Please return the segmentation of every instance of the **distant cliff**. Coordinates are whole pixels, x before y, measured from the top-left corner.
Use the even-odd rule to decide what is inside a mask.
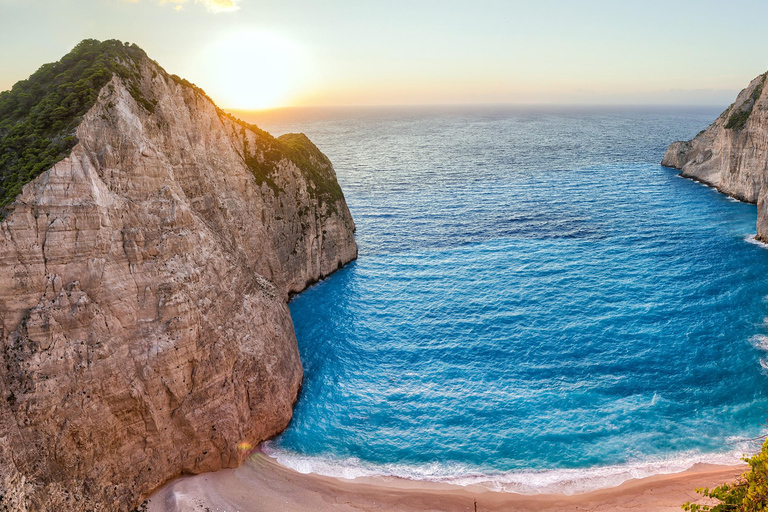
[[[330,161],[302,134],[273,137],[220,111],[200,89],[164,70],[135,45],[87,40],[58,63],[48,64],[0,98],[0,207],[5,206],[0,235],[0,510],[130,510],[155,488],[177,475],[238,466],[251,446],[280,432],[289,422],[303,375],[286,298],[357,257],[353,223]]]
[[[676,142],[668,146],[661,165],[680,169],[683,176],[695,179],[713,186],[725,193],[744,201],[758,203],[757,237],[763,241],[768,241],[768,205],[766,201],[768,178],[768,89],[766,85],[766,73],[755,78],[737,97],[735,102],[727,109],[708,127],[697,135],[693,140]]]

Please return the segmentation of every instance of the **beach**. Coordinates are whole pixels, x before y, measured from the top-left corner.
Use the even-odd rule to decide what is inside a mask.
[[[713,487],[735,479],[746,470],[747,465],[725,466],[698,464],[684,472],[627,481],[619,486],[571,496],[555,494],[525,495],[492,491],[479,487],[469,487],[387,478],[373,478],[349,480],[300,473],[280,465],[276,460],[258,451],[239,468],[179,478],[165,485],[149,498],[148,512],[287,512],[418,511],[473,512],[477,503],[477,512],[506,511],[536,512],[551,511],[592,511],[596,512],[619,511],[679,511],[682,503],[692,501],[703,504],[710,502],[695,492],[698,487]]]

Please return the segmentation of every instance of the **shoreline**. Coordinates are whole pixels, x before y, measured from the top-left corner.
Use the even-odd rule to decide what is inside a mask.
[[[742,449],[723,453],[688,455],[682,454],[670,459],[660,459],[581,468],[554,468],[543,470],[484,471],[454,466],[449,474],[417,466],[393,463],[383,465],[367,464],[358,460],[342,460],[302,455],[275,447],[270,440],[260,444],[259,451],[282,466],[302,474],[309,474],[359,482],[385,483],[389,480],[420,483],[427,485],[434,483],[460,487],[478,487],[492,491],[526,495],[554,494],[559,495],[576,495],[618,486],[627,481],[661,475],[676,474],[687,470],[698,464],[717,466],[731,466],[741,464],[743,456],[750,451],[745,445]]]
[[[148,512],[201,512],[212,511],[243,512],[292,511],[298,512],[407,511],[474,511],[475,499],[478,511],[596,511],[638,510],[679,511],[684,502],[711,503],[695,492],[695,488],[712,487],[734,480],[748,468],[747,464],[728,466],[698,463],[686,471],[628,480],[619,485],[579,494],[521,494],[493,490],[477,485],[462,486],[445,483],[411,480],[392,477],[364,477],[351,480],[298,472],[280,464],[273,458],[258,450],[238,468],[178,478],[164,485],[149,497]]]

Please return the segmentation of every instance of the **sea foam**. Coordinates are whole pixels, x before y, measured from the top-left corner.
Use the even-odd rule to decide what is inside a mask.
[[[765,243],[761,241],[756,239],[756,234],[750,234],[743,239],[747,242],[765,249],[768,249],[768,244]]]
[[[269,442],[262,444],[262,451],[284,466],[304,474],[314,474],[350,480],[362,478],[394,478],[466,486],[479,486],[495,492],[508,492],[527,495],[544,494],[579,494],[617,486],[629,480],[682,472],[697,464],[734,465],[741,463],[744,456],[755,451],[754,445],[745,440],[738,444],[739,448],[729,452],[710,454],[685,454],[673,458],[581,469],[557,469],[534,471],[495,472],[479,473],[477,469],[458,464],[441,464],[437,463],[420,466],[397,464],[376,465],[354,458],[340,460],[324,457],[306,456],[282,449]]]

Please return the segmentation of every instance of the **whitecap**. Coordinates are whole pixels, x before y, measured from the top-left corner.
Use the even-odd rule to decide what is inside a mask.
[[[768,336],[760,334],[752,336],[749,340],[754,347],[764,351],[768,351]]]

